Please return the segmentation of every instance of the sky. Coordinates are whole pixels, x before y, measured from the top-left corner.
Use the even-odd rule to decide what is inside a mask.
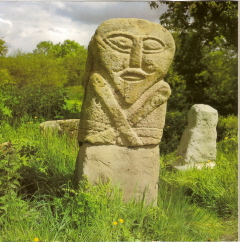
[[[55,44],[60,43],[67,39],[75,41],[82,45],[87,47],[91,38],[99,24],[108,19],[115,18],[139,18],[148,20],[159,24],[159,17],[166,9],[165,5],[157,9],[151,9],[147,1],[125,1],[120,2],[110,1],[105,2],[101,1],[90,2],[80,1],[82,2],[72,1],[39,1],[35,2],[25,1],[0,1],[0,38],[3,38],[7,45],[9,50],[8,54],[13,54],[16,50],[20,50],[26,53],[32,52],[41,41],[51,41]]]

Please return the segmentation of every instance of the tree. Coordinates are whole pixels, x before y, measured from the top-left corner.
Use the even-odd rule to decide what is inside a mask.
[[[238,88],[238,59],[236,54],[231,47],[225,47],[225,39],[220,37],[216,37],[214,42],[210,42],[210,44],[202,48],[203,57],[201,61],[206,67],[198,76],[206,82],[206,86],[204,88],[205,97],[208,103],[212,103],[217,110],[221,110],[222,114],[226,115],[230,113],[237,114]]]
[[[38,53],[42,53],[47,55],[52,50],[54,46],[53,42],[49,41],[44,41],[40,42],[38,45],[37,43],[37,48],[32,52],[36,54]]]
[[[8,51],[8,47],[7,49],[6,42],[2,39],[0,39],[0,57],[2,57],[6,56],[6,55]]]
[[[238,43],[238,2],[231,1],[227,2],[223,1],[199,1],[191,2],[181,1],[183,2],[175,1],[161,1],[157,2],[150,2],[150,6],[153,8],[159,8],[159,3],[168,5],[168,12],[163,13],[160,18],[160,22],[163,26],[172,31],[177,32],[185,33],[194,32],[201,32],[200,38],[206,43],[209,41],[213,41],[216,36],[225,36],[227,45],[232,45],[237,47]]]
[[[38,87],[48,86],[63,87],[67,82],[67,75],[66,71],[63,66],[63,63],[57,59],[52,58],[40,53],[36,54],[29,53],[27,54],[19,52],[16,55],[5,58],[1,63],[2,68],[6,68],[11,76],[12,76],[14,85],[15,85],[19,88],[24,87],[22,86],[30,85]]]
[[[236,73],[237,64],[236,59],[238,38],[237,34],[238,28],[238,19],[237,14],[238,2],[216,2],[210,1],[180,2],[172,1],[166,2],[161,1],[157,2],[151,2],[150,6],[156,8],[165,3],[168,7],[167,11],[160,16],[160,23],[165,27],[172,32],[176,43],[176,53],[174,61],[174,72],[183,77],[186,82],[186,88],[185,92],[187,96],[186,102],[191,105],[198,103],[208,104],[218,109],[219,113],[224,115],[237,113],[237,71]],[[228,95],[224,90],[228,90],[232,95]],[[223,60],[227,57],[227,65]]]
[[[65,86],[67,86],[80,85],[84,74],[85,69],[85,65],[87,56],[87,49],[76,42],[71,40],[66,40],[62,43],[53,44],[51,41],[43,41],[38,44],[36,49],[32,52],[36,54],[37,54],[41,53],[45,55],[54,59],[59,59],[59,60],[63,65],[67,74],[68,80]]]
[[[0,100],[0,117],[6,115],[11,116],[11,122],[16,122],[25,115],[41,117],[51,119],[60,114],[63,110],[65,104],[64,87],[68,80],[67,73],[63,65],[63,61],[60,59],[50,57],[42,53],[30,53],[26,54],[18,51],[15,55],[7,57],[0,58],[0,96],[3,100]]]
[[[60,46],[61,46],[61,52],[58,54],[62,57],[65,57],[67,55],[77,55],[75,54],[81,50],[84,50],[85,48],[76,42],[74,41],[69,40],[65,40]]]
[[[26,114],[33,117],[43,117],[47,119],[50,119],[62,116],[63,117],[66,113],[65,107],[67,96],[67,86],[81,85],[81,80],[83,76],[87,54],[87,50],[85,48],[74,41],[67,40],[62,43],[54,44],[50,41],[43,41],[39,43],[33,53],[23,53],[17,50],[14,54],[7,57],[0,57],[0,120],[7,116],[13,120],[10,122],[17,122]]]
[[[43,53],[49,56],[52,56],[56,58],[62,57],[62,58],[68,55],[75,55],[75,53],[80,51],[81,50],[86,50],[85,48],[76,42],[71,40],[66,40],[62,43],[53,44],[53,42],[49,41],[43,41],[38,44],[36,49],[32,52],[35,53]]]
[[[83,47],[78,49],[74,52],[71,52],[71,53],[65,56],[64,55],[63,62],[64,68],[66,69],[68,77],[68,81],[66,85],[64,86],[72,86],[81,85],[83,78],[85,70],[85,66],[87,57],[87,50]]]

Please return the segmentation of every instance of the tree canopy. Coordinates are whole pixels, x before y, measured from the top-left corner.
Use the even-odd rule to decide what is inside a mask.
[[[32,53],[24,53],[18,50],[12,55],[6,56],[7,49],[4,41],[0,39],[0,118],[5,115],[15,120],[22,117],[26,113],[31,116],[45,117],[45,118],[49,119],[59,115],[63,111],[66,99],[68,99],[67,92],[67,87],[80,86],[84,75],[87,52],[85,48],[76,42],[71,40],[66,40],[62,43],[54,44],[50,41],[43,41],[38,44]],[[79,97],[82,95],[79,92]]]
[[[226,1],[181,1],[183,2],[175,1],[160,1],[158,2],[150,2],[150,6],[153,8],[158,8],[160,4],[166,4],[168,8],[167,12],[163,13],[160,18],[160,23],[168,29],[172,31],[184,33],[189,32],[201,32],[200,38],[206,42],[211,41],[217,36],[221,35],[225,37],[228,44],[233,45],[237,48],[238,40],[238,2],[230,1],[226,2]]]
[[[179,100],[178,102],[173,89],[173,96],[176,104],[170,102],[170,108],[174,108],[178,109],[180,103],[184,107],[182,99],[186,101],[185,105],[188,109],[190,105],[198,103],[208,104],[217,109],[221,115],[233,114],[237,114],[237,70],[238,18],[238,2],[212,1],[178,2],[180,1],[160,1],[158,2],[150,2],[150,7],[157,8],[164,4],[168,6],[167,11],[160,16],[160,24],[172,32],[176,43],[176,52],[174,62],[172,68],[172,74],[167,76],[169,84],[176,83],[176,80],[170,80],[173,76],[178,77],[178,86],[182,84],[185,88],[178,94]]]
[[[53,44],[53,42],[49,41],[43,41],[38,44],[36,49],[32,53],[39,54],[43,54],[47,56],[47,58],[52,58],[61,62],[68,77],[68,82],[67,80],[66,86],[80,85],[84,74],[85,68],[85,64],[87,56],[87,49],[76,42],[71,40],[66,40],[62,43]]]
[[[3,56],[1,57],[6,56],[6,55],[8,51],[8,47],[7,49],[6,42],[2,39],[0,39],[0,56]]]
[[[32,52],[35,53],[41,53],[58,58],[59,57],[64,57],[68,55],[75,55],[75,56],[81,52],[86,54],[86,51],[85,47],[82,46],[76,42],[71,40],[66,40],[62,43],[53,44],[53,42],[49,41],[43,41],[38,44],[36,49]]]

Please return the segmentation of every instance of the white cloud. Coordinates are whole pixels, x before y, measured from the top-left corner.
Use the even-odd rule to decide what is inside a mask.
[[[76,2],[72,2],[70,3],[65,3],[66,8],[62,8],[56,9],[56,13],[62,16],[66,16],[74,21],[78,21],[83,23],[94,24],[98,24],[108,19],[113,18],[141,18],[149,20],[154,22],[158,21],[160,14],[159,9],[155,10],[151,10],[147,2],[80,2],[82,3]]]
[[[82,45],[87,46],[98,25],[105,20],[112,18],[140,18],[149,20],[153,22],[159,22],[160,13],[164,11],[164,9],[151,10],[147,2],[66,2],[62,1],[56,2],[6,2],[0,2],[0,39],[2,36],[8,44],[10,55],[13,50],[20,49],[25,52],[31,52],[35,49],[37,44],[42,41],[51,41],[54,43],[62,42],[67,39],[74,40]]]
[[[9,20],[4,19],[0,18],[0,37],[5,35],[10,34],[10,33],[12,30],[13,25],[11,21]]]
[[[9,25],[10,28],[12,28],[12,22],[9,20],[5,20],[1,18],[0,17],[0,21],[1,23]]]

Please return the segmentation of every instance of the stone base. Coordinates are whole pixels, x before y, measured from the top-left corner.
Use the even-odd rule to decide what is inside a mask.
[[[203,162],[201,163],[193,163],[180,166],[173,166],[175,169],[185,171],[183,170],[188,170],[194,168],[201,170],[203,167],[212,168],[217,164],[214,162]]]
[[[101,181],[105,181],[110,180],[111,183],[115,185],[119,185],[123,192],[123,198],[125,202],[127,202],[134,198],[137,200],[142,200],[145,193],[145,202],[148,204],[152,202],[155,206],[157,203],[160,161],[159,146],[155,145],[140,147],[127,147],[112,145],[103,145],[95,146],[85,143],[80,148],[76,164],[75,178],[78,183],[82,179],[83,175],[87,177],[90,183],[95,184]]]

